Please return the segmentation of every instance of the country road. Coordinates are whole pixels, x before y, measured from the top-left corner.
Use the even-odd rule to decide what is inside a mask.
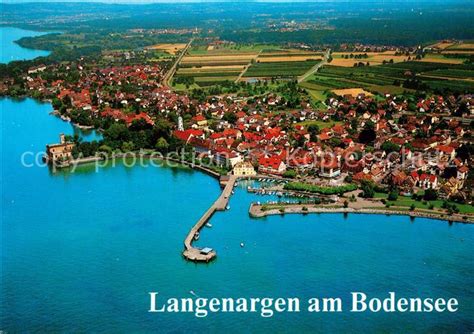
[[[258,54],[253,58],[252,59],[243,69],[240,73],[236,80],[233,82],[238,83],[248,69],[252,64],[252,61],[256,60],[262,52],[264,50],[260,50]]]
[[[298,78],[298,83],[300,83],[307,79],[309,76],[317,72],[323,65],[327,64],[328,60],[329,59],[331,50],[329,49],[327,49],[323,58],[322,61],[314,66],[308,71],[299,77]]]
[[[181,61],[184,56],[187,52],[191,45],[194,39],[193,37],[188,43],[184,49],[183,49],[173,65],[165,75],[162,80],[162,86],[171,89],[171,85],[170,81],[174,74],[178,65]]]

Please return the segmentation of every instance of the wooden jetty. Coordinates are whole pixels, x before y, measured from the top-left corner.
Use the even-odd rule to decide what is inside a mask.
[[[193,247],[192,243],[194,240],[195,236],[208,221],[216,211],[224,211],[228,204],[235,183],[238,177],[232,174],[227,181],[222,192],[215,202],[211,206],[191,229],[188,234],[184,242],[185,249],[182,255],[189,261],[208,262],[215,258],[216,254],[215,250],[207,247],[205,248],[199,248]]]

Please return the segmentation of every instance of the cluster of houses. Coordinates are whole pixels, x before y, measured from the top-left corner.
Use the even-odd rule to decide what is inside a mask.
[[[470,95],[444,98],[440,96],[418,101],[413,112],[407,111],[409,102],[389,96],[382,102],[378,102],[372,97],[361,95],[357,97],[348,96],[328,100],[328,110],[318,111],[304,109],[282,113],[242,107],[239,103],[233,104],[236,120],[232,124],[221,120],[217,129],[209,128],[210,120],[202,114],[193,117],[187,130],[175,130],[175,136],[194,147],[198,152],[212,158],[219,156],[219,161],[234,166],[244,160],[261,173],[282,175],[288,170],[293,170],[302,176],[316,176],[327,179],[349,178],[356,182],[369,181],[397,186],[404,193],[411,193],[417,190],[435,189],[446,198],[459,195],[467,183],[471,162],[464,153],[470,142],[469,138],[474,111],[474,98]],[[374,139],[369,143],[361,143],[359,135],[364,128],[373,129]],[[329,124],[313,134],[310,125],[313,120],[329,120],[318,124]],[[226,103],[217,104],[213,119],[219,119],[221,108]],[[471,195],[464,193],[466,199]],[[336,123],[330,119],[339,119]]]

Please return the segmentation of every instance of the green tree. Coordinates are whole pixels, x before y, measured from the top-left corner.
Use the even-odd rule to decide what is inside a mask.
[[[121,149],[123,152],[127,152],[135,150],[134,149],[134,145],[132,141],[127,141],[129,142],[123,142],[122,147],[121,145]]]
[[[386,141],[381,145],[381,149],[387,153],[396,152],[398,152],[400,149],[399,145],[396,144],[390,141]]]
[[[109,146],[105,145],[101,145],[98,149],[98,151],[103,152],[107,154],[113,153],[112,152],[112,148]]]
[[[155,147],[158,151],[162,153],[166,153],[168,151],[169,145],[165,138],[161,137],[157,140]]]
[[[426,189],[424,194],[423,199],[427,201],[432,201],[437,199],[438,197],[438,192],[436,190],[432,189]]]
[[[114,123],[104,132],[104,136],[106,140],[117,141],[126,141],[130,139],[130,133],[126,125],[121,123]]]
[[[388,194],[388,198],[387,199],[391,201],[396,201],[398,198],[398,190],[395,189],[393,190]]]
[[[360,132],[358,140],[362,143],[365,144],[369,144],[374,142],[376,138],[376,134],[374,130],[369,128],[365,128]]]
[[[59,110],[62,105],[62,104],[61,100],[57,98],[53,98],[52,101],[52,105],[54,110]]]
[[[223,120],[224,120],[232,124],[233,124],[237,121],[237,117],[235,113],[233,112],[225,112],[224,117],[223,115]]]
[[[369,181],[362,181],[362,185],[361,186],[362,192],[361,196],[364,198],[373,198],[375,194],[374,186],[373,182]]]
[[[318,125],[316,124],[310,124],[307,129],[310,134],[318,135],[320,133],[320,129]]]
[[[288,170],[284,172],[282,176],[286,178],[295,178],[297,174],[296,171],[292,170]]]
[[[329,139],[329,144],[333,147],[337,147],[341,146],[342,142],[343,141],[339,138],[335,137]]]

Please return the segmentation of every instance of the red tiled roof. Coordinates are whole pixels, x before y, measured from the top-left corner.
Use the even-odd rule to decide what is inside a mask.
[[[205,117],[201,115],[196,115],[198,116],[194,116],[193,119],[193,120],[197,122],[204,121],[207,119]]]
[[[447,154],[452,154],[454,150],[454,148],[449,146],[442,145],[438,145],[436,148],[437,150]]]
[[[173,133],[175,137],[186,142],[192,137],[201,137],[203,134],[204,133],[200,130],[193,129],[190,129],[182,131],[177,130]]]
[[[281,159],[275,156],[271,157],[261,157],[259,160],[259,165],[262,165],[263,167],[270,168],[275,170],[279,170],[278,169],[282,161]]]

